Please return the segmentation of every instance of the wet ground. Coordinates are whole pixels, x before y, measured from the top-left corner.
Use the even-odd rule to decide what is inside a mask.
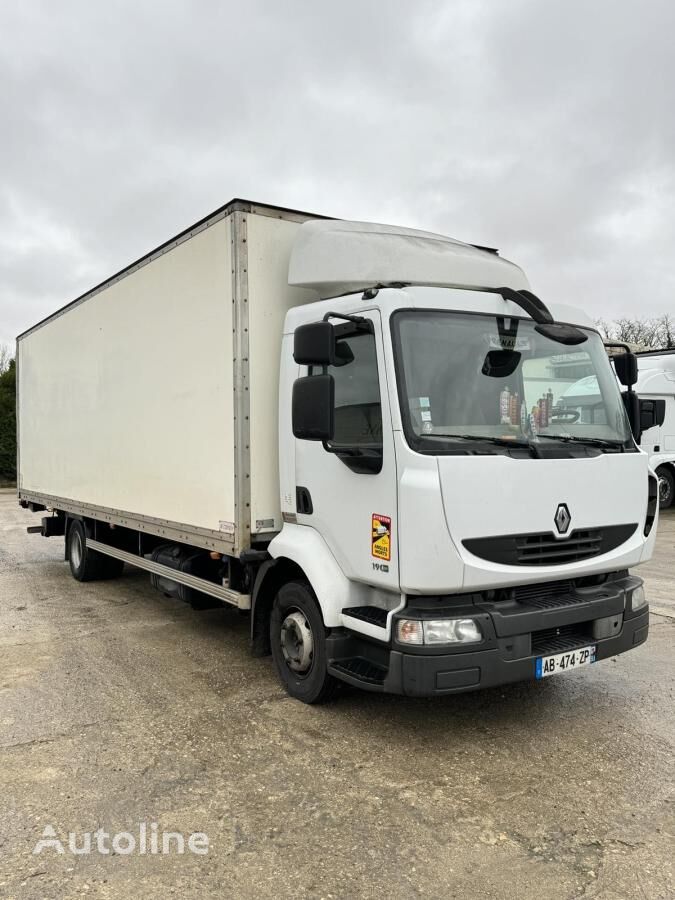
[[[584,670],[499,690],[424,701],[346,691],[333,706],[308,707],[286,698],[268,661],[249,657],[246,620],[234,610],[196,612],[153,591],[145,574],[129,571],[117,582],[77,584],[63,562],[63,541],[24,533],[40,519],[18,508],[13,492],[0,493],[0,897],[62,897],[411,898],[671,898],[675,896],[675,513],[662,516],[656,560],[640,569],[655,605],[649,641],[637,650]],[[69,831],[86,850],[86,832],[131,832],[139,848],[141,822],[147,827],[146,853],[127,854],[128,838],[119,838],[116,853],[59,854],[53,844],[38,855],[31,853],[49,825],[67,849]],[[208,834],[208,854],[178,853],[175,837],[167,854],[150,852],[152,831]]]

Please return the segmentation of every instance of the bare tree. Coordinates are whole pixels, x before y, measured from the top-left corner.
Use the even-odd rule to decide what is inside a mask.
[[[612,332],[612,324],[601,318],[594,320],[597,327],[603,337],[608,340],[611,340]]]
[[[665,313],[658,319],[661,344],[661,348],[666,349],[671,349],[675,348],[675,321],[670,314]]]
[[[13,356],[8,345],[2,343],[0,346],[0,375],[7,371]]]
[[[609,323],[603,319],[596,320],[596,325],[605,339],[624,342],[639,350],[654,350],[675,348],[675,320],[668,313],[654,318],[635,318],[623,317]]]

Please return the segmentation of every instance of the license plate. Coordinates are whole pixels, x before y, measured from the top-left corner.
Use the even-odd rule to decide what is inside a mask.
[[[535,663],[535,677],[539,679],[564,672],[594,663],[596,655],[597,646],[593,645],[558,654],[536,658]]]

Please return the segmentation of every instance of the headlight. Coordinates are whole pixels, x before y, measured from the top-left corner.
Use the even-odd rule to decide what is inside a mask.
[[[398,621],[397,632],[399,642],[419,645],[423,644],[432,645],[462,643],[475,643],[481,641],[483,635],[474,619],[409,620],[403,619]]]
[[[631,599],[631,610],[635,611],[647,605],[647,602],[643,585],[632,590]]]

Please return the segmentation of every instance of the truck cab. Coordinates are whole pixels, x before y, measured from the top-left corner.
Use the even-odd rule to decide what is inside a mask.
[[[651,556],[656,527],[656,482],[632,434],[628,414],[600,336],[588,316],[570,307],[544,307],[555,326],[546,328],[520,296],[533,297],[521,271],[497,256],[462,245],[452,247],[453,273],[464,266],[465,284],[413,283],[441,279],[424,237],[411,247],[401,242],[385,283],[385,272],[356,272],[352,245],[325,223],[309,223],[312,267],[321,256],[330,260],[328,276],[305,270],[301,259],[291,259],[291,281],[337,296],[295,308],[287,313],[281,355],[279,435],[283,529],[268,547],[275,563],[294,564],[302,575],[272,617],[271,648],[290,693],[312,702],[336,679],[374,690],[419,695],[444,694],[539,677],[600,660],[640,645],[648,635],[648,611],[641,580],[628,571]],[[592,417],[564,403],[565,393],[581,374],[597,386]],[[317,603],[321,618],[311,617],[308,600]]]

